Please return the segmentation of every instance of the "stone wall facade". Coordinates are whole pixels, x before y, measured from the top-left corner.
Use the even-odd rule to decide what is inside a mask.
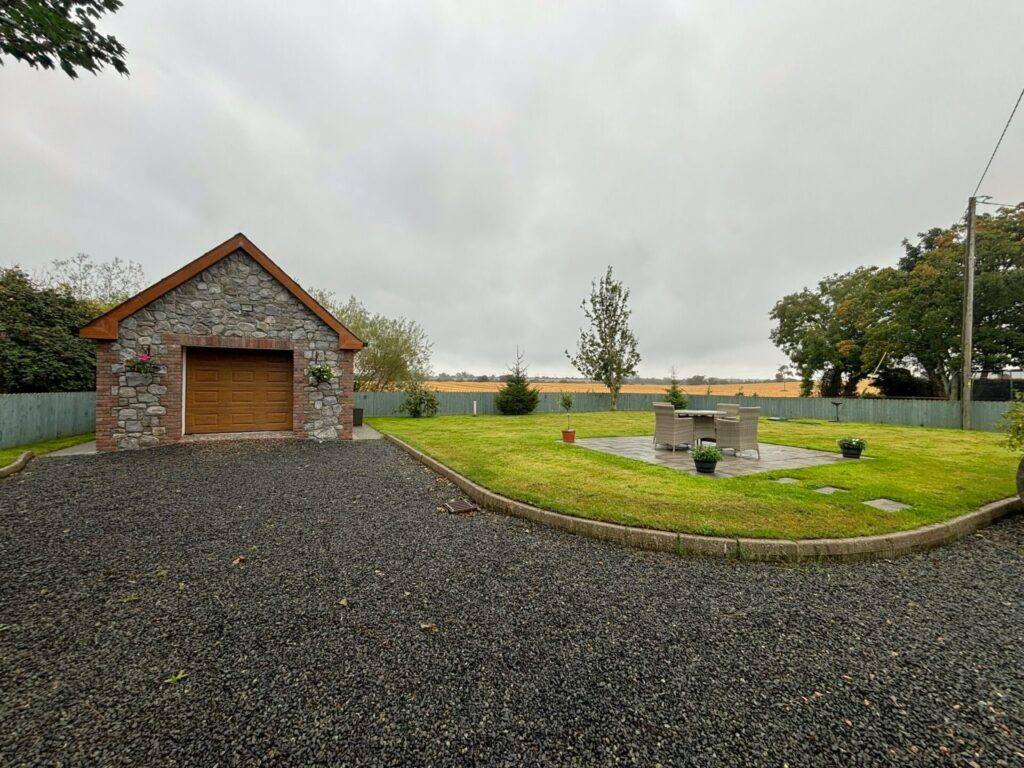
[[[208,347],[291,351],[293,356],[293,431],[296,436],[321,439],[352,438],[352,420],[354,352],[340,349],[338,335],[267,271],[244,252],[238,250],[119,322],[117,340],[97,343],[97,448],[102,451],[142,448],[178,441],[183,435],[183,380],[189,347]],[[330,365],[338,375],[330,382],[314,385],[304,373],[307,366],[313,363]],[[160,367],[157,373],[146,375],[127,370],[125,362],[147,352]]]

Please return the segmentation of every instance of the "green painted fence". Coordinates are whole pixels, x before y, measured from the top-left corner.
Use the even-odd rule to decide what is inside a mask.
[[[53,438],[93,431],[95,424],[95,392],[75,392],[68,393],[0,394],[0,449]],[[959,428],[959,403],[939,400],[855,398],[841,400],[840,420],[936,427]],[[832,400],[816,398],[780,398],[690,395],[690,408],[713,408],[719,401],[761,406],[763,415],[791,418],[835,419],[836,410]],[[464,393],[438,392],[439,415],[472,414],[475,400],[478,414],[495,414],[494,393]],[[367,417],[399,415],[398,409],[405,397],[401,392],[356,392],[355,406],[363,408]],[[1008,406],[1005,402],[977,402],[973,404],[972,417],[975,429],[997,431]],[[574,410],[584,412],[608,411],[611,396],[602,394],[574,393]],[[653,403],[665,399],[660,394],[622,394],[619,399],[619,409],[625,411],[648,411]],[[559,393],[542,393],[537,412],[560,412]]]
[[[869,398],[824,399],[820,398],[781,398],[689,395],[690,407],[698,409],[712,409],[719,401],[761,407],[763,416],[835,420],[836,416],[835,402],[841,402],[839,417],[843,421],[850,421],[950,428],[960,428],[959,403],[942,400]],[[439,415],[472,414],[475,400],[478,414],[495,414],[494,393],[468,393],[438,392]],[[400,415],[398,409],[405,397],[402,392],[356,392],[355,407],[362,407],[366,417]],[[975,430],[997,431],[1009,404],[1002,402],[977,402],[973,404],[972,417]],[[650,411],[653,402],[664,400],[664,396],[657,394],[622,394],[619,399],[618,409],[625,411]],[[609,411],[611,396],[603,394],[574,393],[574,411]],[[559,393],[541,393],[537,412],[560,412]]]
[[[13,394],[0,394],[0,448],[6,448],[54,438],[85,433],[95,431],[96,392],[84,392]]]

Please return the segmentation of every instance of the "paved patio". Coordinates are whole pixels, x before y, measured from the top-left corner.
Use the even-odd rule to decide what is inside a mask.
[[[736,477],[777,470],[797,469],[844,461],[842,454],[801,448],[761,443],[759,460],[753,450],[737,456],[730,451],[724,453],[724,457],[717,465],[713,477]],[[663,446],[655,449],[652,436],[634,436],[578,439],[575,444],[586,448],[662,466],[693,474],[698,474],[688,450],[678,449],[674,452]]]

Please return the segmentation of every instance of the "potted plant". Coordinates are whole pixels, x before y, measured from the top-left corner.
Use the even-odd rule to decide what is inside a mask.
[[[722,459],[723,455],[722,451],[715,446],[701,445],[694,448],[691,453],[696,468],[699,473],[712,474],[714,473],[718,461]]]
[[[1024,393],[1018,393],[1015,400],[1011,405],[1004,417],[1005,428],[1008,434],[1006,444],[1010,449],[1017,452],[1024,451]],[[1024,457],[1022,457],[1017,474],[1017,487],[1019,496],[1024,500]]]
[[[849,437],[845,437],[838,440],[838,444],[844,457],[852,459],[859,459],[867,444],[865,440],[861,438]]]
[[[573,406],[573,398],[571,394],[567,392],[562,392],[560,399],[560,406],[565,411],[567,418],[567,428],[562,430],[562,438],[565,443],[574,443],[575,439],[575,431],[571,426],[571,410]]]
[[[306,372],[313,384],[318,385],[323,383],[332,381],[334,377],[334,371],[328,364],[315,364],[307,367]]]

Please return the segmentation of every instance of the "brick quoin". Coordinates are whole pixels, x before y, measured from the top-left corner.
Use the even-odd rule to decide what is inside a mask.
[[[117,423],[116,412],[118,397],[114,393],[117,383],[117,377],[112,371],[112,367],[118,360],[118,355],[113,349],[112,342],[97,342],[96,354],[97,358],[96,387],[96,439],[98,451],[109,451],[114,449],[113,433]]]

